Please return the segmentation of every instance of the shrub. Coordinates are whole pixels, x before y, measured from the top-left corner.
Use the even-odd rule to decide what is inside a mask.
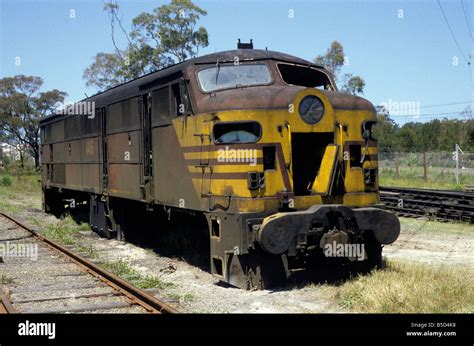
[[[0,178],[0,186],[11,186],[12,182],[12,178],[9,176],[5,175]]]

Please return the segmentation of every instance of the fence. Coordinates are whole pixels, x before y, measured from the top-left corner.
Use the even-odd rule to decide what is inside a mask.
[[[458,152],[458,170],[456,167],[456,152],[379,152],[379,153],[380,185],[397,186],[402,187],[439,188],[454,189],[459,188],[474,187],[474,153]],[[456,171],[458,171],[459,185],[457,182]]]

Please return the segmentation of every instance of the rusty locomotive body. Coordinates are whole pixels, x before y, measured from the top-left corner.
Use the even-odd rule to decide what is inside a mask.
[[[377,147],[371,131],[377,119],[372,104],[364,99],[339,92],[329,72],[322,67],[289,55],[264,50],[240,49],[199,57],[167,68],[105,91],[83,101],[94,111],[84,113],[80,107],[41,120],[42,148],[42,180],[45,211],[61,214],[71,202],[88,206],[90,226],[103,236],[123,238],[123,234],[133,233],[137,217],[148,222],[149,232],[160,232],[160,226],[154,223],[152,210],[163,209],[169,214],[181,212],[203,221],[211,272],[224,281],[241,288],[266,287],[288,278],[294,269],[311,265],[316,259],[329,256],[325,251],[334,245],[363,244],[363,263],[372,266],[380,264],[382,245],[396,241],[400,227],[396,216],[379,208]]]

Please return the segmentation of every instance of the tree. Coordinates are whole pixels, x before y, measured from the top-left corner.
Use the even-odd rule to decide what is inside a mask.
[[[84,72],[83,77],[86,81],[86,86],[93,86],[101,90],[109,88],[116,85],[136,78],[144,74],[160,69],[176,62],[180,62],[197,55],[200,47],[206,47],[208,43],[208,31],[203,27],[195,28],[200,16],[207,15],[206,11],[193,4],[190,0],[172,0],[170,4],[155,8],[152,13],[143,12],[132,20],[132,30],[128,35],[119,16],[119,6],[115,0],[111,0],[105,4],[104,9],[109,15],[111,22],[111,36],[115,51],[111,53],[99,53],[94,57],[94,61]],[[115,29],[117,25],[127,40],[127,48],[121,49],[117,46],[115,36]]]
[[[418,132],[417,123],[410,122],[403,125],[397,133],[397,143],[399,143],[400,149],[401,151],[412,152],[417,152],[421,151],[420,144],[419,146],[420,138]]]
[[[44,82],[40,77],[17,75],[17,76],[0,79],[0,133],[3,133],[7,140],[20,147],[27,147],[34,158],[35,162],[35,167],[39,169],[40,140],[39,139],[39,119],[55,110],[57,104],[64,101],[66,93],[56,89],[44,92],[39,91]]]
[[[344,63],[344,59],[345,57],[342,45],[337,41],[333,41],[331,45],[327,51],[324,55],[318,55],[314,60],[315,63],[323,66],[331,72],[334,76],[338,75],[340,70]]]
[[[86,81],[86,86],[94,86],[101,90],[103,90],[111,86],[125,82],[126,80],[123,75],[123,71],[121,57],[116,53],[103,53],[101,52],[96,55],[95,60],[84,72],[83,77]]]
[[[343,46],[337,41],[333,41],[331,45],[327,51],[324,55],[319,55],[313,59],[315,63],[323,66],[327,69],[333,74],[334,78],[337,82],[341,82],[342,86],[339,91],[354,95],[363,94],[363,90],[365,86],[365,81],[359,76],[354,76],[351,74],[344,74],[341,78],[339,75],[340,71],[346,60],[346,57],[344,53]]]
[[[388,111],[385,107],[381,106],[376,106],[377,116],[377,124],[374,126],[373,131],[375,139],[378,141],[378,146],[381,151],[391,151],[395,152],[399,149],[396,136],[399,129],[398,125],[391,119]]]
[[[359,76],[354,76],[351,74],[345,74],[343,78],[343,85],[340,90],[345,93],[353,95],[362,94],[363,94],[363,90],[365,86],[365,81]]]
[[[380,151],[388,152],[393,151],[409,151],[413,152],[434,151],[452,151],[455,144],[459,144],[465,152],[470,152],[474,151],[474,119],[434,119],[428,122],[409,122],[400,127],[391,119],[388,111],[382,106],[376,106],[378,123],[374,128],[374,136],[378,141],[378,146]],[[469,114],[469,109],[460,114]]]

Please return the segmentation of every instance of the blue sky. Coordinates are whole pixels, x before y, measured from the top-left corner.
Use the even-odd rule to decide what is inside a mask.
[[[474,90],[468,66],[455,44],[436,1],[243,1],[195,0],[196,4],[209,12],[199,23],[208,29],[210,45],[200,51],[200,55],[235,48],[237,39],[247,40],[253,37],[255,48],[269,49],[284,52],[310,60],[327,49],[333,40],[341,42],[350,63],[342,68],[342,73],[351,73],[362,76],[366,82],[364,97],[376,104],[392,102],[419,102],[421,117],[393,116],[400,123],[412,120],[425,121],[433,118],[429,114],[461,111],[469,105],[474,108]],[[0,0],[0,77],[22,74],[40,76],[45,80],[43,91],[55,88],[68,92],[68,101],[76,101],[94,93],[94,89],[86,87],[81,75],[96,53],[112,51],[113,47],[110,37],[110,24],[106,13],[102,11],[103,2],[99,0],[64,1]],[[460,0],[440,2],[465,57],[474,64],[474,48]],[[118,0],[126,28],[130,30],[132,17],[166,3],[164,1]],[[463,0],[469,20],[473,23],[474,0]],[[430,107],[434,105],[465,102],[464,103],[439,107]],[[15,57],[21,57],[21,65],[15,65]],[[75,11],[75,18],[70,18],[71,9]],[[125,42],[124,38],[119,36],[119,42]]]

